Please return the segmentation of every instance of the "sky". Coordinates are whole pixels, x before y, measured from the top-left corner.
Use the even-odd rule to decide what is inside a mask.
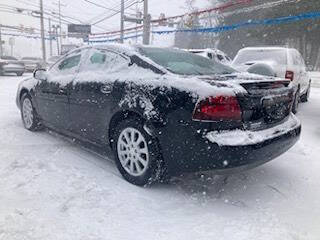
[[[62,15],[74,18],[83,22],[86,23],[94,22],[112,14],[113,12],[94,5],[83,0],[61,0],[62,5],[61,10]],[[22,24],[26,26],[33,26],[39,29],[39,19],[29,16],[23,16],[18,14],[14,14],[2,12],[7,6],[12,6],[34,10],[37,10],[38,0],[1,0],[0,7],[0,24],[17,25]],[[153,18],[159,18],[160,13],[164,13],[168,16],[178,15],[187,12],[187,9],[185,4],[185,0],[149,0],[149,11]],[[97,25],[99,26],[93,28],[93,32],[104,32],[110,30],[115,30],[119,28],[120,23],[119,14]],[[93,2],[109,8],[119,9],[120,0],[90,0],[88,1]],[[45,9],[50,12],[54,11],[58,13],[58,8],[55,3],[59,0],[43,0]],[[200,7],[205,7],[207,1],[201,0],[196,1],[196,5]],[[127,13],[134,13],[137,5],[133,5],[129,10],[126,10]],[[128,5],[135,0],[126,0]],[[79,22],[72,19],[67,19],[73,22]],[[140,3],[138,8],[142,9],[142,4]]]
[[[107,8],[120,9],[120,0],[61,0],[61,13],[64,17],[66,19],[74,23],[94,23],[115,12],[103,8],[96,6],[88,2],[93,2]],[[31,10],[35,10],[39,9],[39,0],[0,0],[0,24],[15,26],[33,27],[39,31],[40,27],[40,22],[39,18],[28,15],[28,11],[24,11],[27,15],[15,14],[4,12],[13,6],[23,9]],[[182,14],[188,11],[184,0],[149,0],[149,11],[153,18],[158,18],[162,12],[167,16],[172,16]],[[15,45],[13,51],[14,55],[20,56],[25,55],[39,56],[40,52],[39,47],[40,41],[18,37],[15,37]],[[119,30],[120,22],[120,15],[118,14],[113,17],[96,25],[91,30],[96,33],[106,32],[114,30]],[[57,19],[58,8],[57,4],[58,0],[43,0],[45,11],[52,13],[53,11],[52,24],[58,24]],[[140,8],[142,11],[143,4],[139,3],[126,10],[126,15],[136,13],[136,8]],[[8,56],[10,52],[9,41],[9,36],[3,36],[2,37],[5,42],[4,48]],[[200,8],[206,8],[208,1],[206,0],[196,0],[194,5]],[[134,2],[134,0],[125,0],[127,6]],[[48,29],[48,20],[45,20],[45,24],[46,32]],[[126,23],[124,27],[131,27],[133,23]],[[66,24],[62,26],[63,31],[67,31],[67,26]],[[57,51],[54,43],[53,48],[53,52]],[[69,43],[66,38],[63,43]],[[47,52],[49,48],[47,45]]]

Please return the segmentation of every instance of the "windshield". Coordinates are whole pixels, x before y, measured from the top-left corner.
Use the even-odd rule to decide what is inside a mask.
[[[141,54],[149,58],[156,63],[167,69],[167,70],[176,74],[183,75],[206,75],[227,74],[234,73],[236,70],[216,62],[200,56],[181,50],[165,48],[155,48],[143,47],[139,49]]]
[[[286,64],[287,60],[286,55],[286,51],[281,49],[263,49],[259,50],[255,49],[256,50],[243,50],[239,52],[234,61],[234,64],[244,64],[252,62],[261,61],[273,61],[277,63],[282,65]]]

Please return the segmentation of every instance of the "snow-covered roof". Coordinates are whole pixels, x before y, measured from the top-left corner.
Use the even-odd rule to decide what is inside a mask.
[[[226,54],[222,51],[218,49],[212,48],[207,48],[205,49],[186,49],[186,51],[193,52],[204,52],[218,54],[224,55]]]
[[[247,47],[240,50],[240,51],[247,50],[284,50],[293,49],[288,47],[274,46],[261,46],[259,47]]]

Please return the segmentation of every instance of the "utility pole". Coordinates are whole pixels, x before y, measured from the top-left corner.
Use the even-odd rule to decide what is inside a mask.
[[[49,27],[49,35],[50,41],[49,39],[50,45],[49,44],[50,48],[50,56],[54,55],[53,54],[52,50],[53,52],[52,45],[52,29],[51,24],[51,20],[49,17],[48,21]]]
[[[53,25],[52,28],[54,29],[54,33],[57,45],[57,55],[60,55],[59,45],[58,30],[59,26],[57,25]]]
[[[59,23],[60,29],[59,27],[60,42],[60,48],[61,50],[62,40],[62,29],[61,14],[61,1],[59,0],[58,3],[59,17]]]
[[[121,0],[121,12],[120,16],[121,14],[120,19],[121,17],[120,24],[120,43],[124,43],[124,8],[125,8],[124,4],[124,0]]]
[[[61,7],[66,7],[67,5],[63,3],[61,3],[61,0],[58,0],[58,2],[53,2],[53,5],[57,5],[58,6],[59,28],[59,36],[57,33],[57,38],[58,36],[60,41],[58,41],[57,39],[58,44],[60,42],[60,46],[57,48],[61,50],[62,40],[62,22]],[[60,54],[60,52],[57,53]]]
[[[148,0],[144,0],[144,8],[143,25],[143,44],[148,45],[150,41],[150,29],[151,17],[148,12]]]
[[[2,41],[2,37],[1,32],[2,26],[0,23],[0,57],[2,57],[3,53]]]
[[[40,0],[40,16],[41,32],[42,49],[42,56],[44,63],[46,60],[46,54],[45,37],[44,23],[43,4],[43,0]]]

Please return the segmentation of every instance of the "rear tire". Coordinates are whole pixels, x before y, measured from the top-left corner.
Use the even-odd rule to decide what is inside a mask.
[[[17,76],[22,76],[23,74],[23,72],[17,72],[17,74],[16,72]]]
[[[119,123],[115,130],[114,138],[115,140],[113,147],[117,167],[124,179],[133,184],[139,186],[149,185],[154,182],[160,180],[162,175],[162,157],[157,139],[149,135],[143,128],[143,123],[140,119],[132,118]]]
[[[32,103],[32,100],[29,94],[26,93],[22,95],[21,101],[21,117],[25,128],[30,131],[37,131],[41,129],[41,123],[36,112]]]
[[[309,82],[308,88],[306,93],[305,94],[301,96],[301,102],[308,102],[309,100],[309,98],[311,90],[311,83]]]
[[[300,88],[297,89],[299,90],[297,90],[293,104],[292,111],[295,115],[296,113],[297,115],[299,106],[300,98]]]

